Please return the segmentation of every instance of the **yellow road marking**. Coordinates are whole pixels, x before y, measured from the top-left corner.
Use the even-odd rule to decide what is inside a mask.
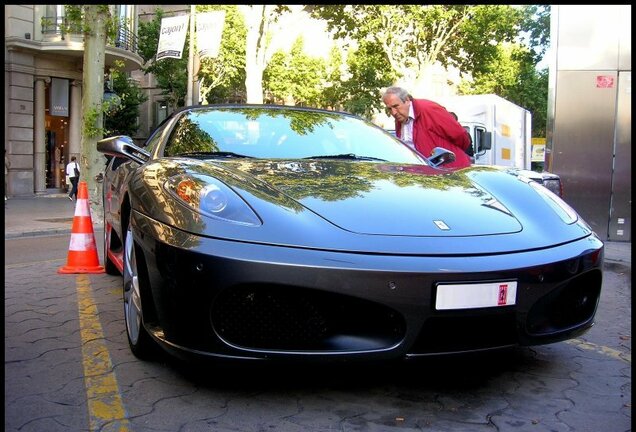
[[[572,345],[573,345],[582,349],[593,351],[616,359],[631,363],[631,354],[626,353],[607,347],[598,345],[578,339],[572,339],[565,342]]]
[[[78,297],[78,303],[85,383],[88,404],[90,431],[108,431],[127,432],[131,431],[117,383],[109,353],[104,341],[103,331],[99,320],[97,307],[93,299],[89,276],[83,274],[77,276],[76,281]]]

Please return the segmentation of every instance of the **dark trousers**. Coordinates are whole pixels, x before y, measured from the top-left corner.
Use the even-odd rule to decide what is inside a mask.
[[[70,193],[69,192],[69,197],[77,199],[78,187],[78,177],[69,177],[72,187]]]

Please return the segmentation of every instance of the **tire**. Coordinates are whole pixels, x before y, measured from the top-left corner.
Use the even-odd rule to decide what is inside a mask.
[[[123,280],[124,315],[128,340],[131,351],[138,358],[145,360],[153,358],[156,353],[156,344],[145,328],[143,322],[143,315],[138,262],[135,250],[132,229],[129,218],[129,223],[125,236],[123,266],[124,267]]]

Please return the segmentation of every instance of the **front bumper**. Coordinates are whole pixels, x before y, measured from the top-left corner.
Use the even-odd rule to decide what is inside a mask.
[[[343,253],[236,242],[197,236],[178,230],[134,212],[133,223],[138,259],[149,271],[140,273],[145,328],[164,348],[181,357],[208,357],[244,359],[393,359],[557,342],[577,336],[592,326],[600,294],[602,278],[603,244],[594,236],[545,250],[486,256],[396,256]],[[439,283],[480,283],[507,280],[517,281],[517,298],[514,306],[439,311],[434,308],[436,288]]]

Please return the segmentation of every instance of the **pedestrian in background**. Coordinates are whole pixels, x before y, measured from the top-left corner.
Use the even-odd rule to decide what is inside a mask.
[[[469,138],[465,130],[445,108],[437,103],[426,99],[415,99],[404,89],[400,87],[390,87],[385,90],[382,98],[387,110],[395,119],[395,129],[397,137],[404,141],[426,157],[430,157],[435,147],[442,147],[453,152],[455,156],[455,161],[445,164],[443,168],[461,168],[470,166],[471,162],[466,152],[470,144]]]
[[[69,200],[73,201],[73,199],[77,199],[78,188],[78,184],[80,173],[79,166],[76,161],[76,157],[72,155],[71,160],[66,167],[66,175],[68,176],[72,186],[71,190],[68,196]]]
[[[8,177],[9,169],[11,165],[10,160],[7,154],[7,150],[5,148],[4,158],[5,156],[5,176],[4,181],[5,197],[5,201],[9,200],[8,199]]]

